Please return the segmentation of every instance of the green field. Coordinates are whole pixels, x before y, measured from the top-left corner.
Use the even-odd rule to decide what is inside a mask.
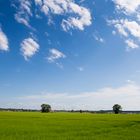
[[[140,115],[122,114],[118,115],[110,114],[93,114],[67,113],[48,113],[50,114],[42,113],[37,113],[7,112],[0,112],[0,140],[140,140]]]

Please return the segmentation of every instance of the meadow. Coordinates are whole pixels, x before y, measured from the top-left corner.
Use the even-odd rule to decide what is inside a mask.
[[[23,112],[0,112],[0,140],[140,140],[140,115],[136,114],[121,114],[117,115],[113,114],[104,114],[72,113],[55,113]]]

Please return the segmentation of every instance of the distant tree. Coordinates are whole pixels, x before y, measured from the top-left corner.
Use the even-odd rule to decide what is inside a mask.
[[[115,114],[121,113],[120,112],[122,109],[121,105],[117,104],[116,103],[113,107],[113,110]]]
[[[72,112],[74,112],[73,108],[71,111]]]
[[[78,112],[82,113],[84,111],[81,110]]]
[[[51,111],[51,106],[48,104],[42,104],[41,107],[41,112],[44,113],[46,112],[47,113]]]

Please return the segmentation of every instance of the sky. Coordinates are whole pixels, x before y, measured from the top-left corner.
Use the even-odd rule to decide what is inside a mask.
[[[123,110],[140,110],[140,34],[140,0],[63,0],[0,0],[0,107],[23,108],[40,109],[40,105],[43,103],[47,103],[51,105],[53,109],[84,109],[93,110],[112,109],[112,106],[117,103],[123,106]]]

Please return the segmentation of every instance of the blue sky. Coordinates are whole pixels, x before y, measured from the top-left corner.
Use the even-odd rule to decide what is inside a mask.
[[[32,1],[24,0],[1,0],[0,3],[0,107],[34,108],[40,108],[40,104],[45,102],[51,104],[54,109],[83,109],[87,108],[92,110],[105,109],[111,109],[113,104],[120,103],[125,110],[131,109],[137,111],[140,107],[140,61],[140,51],[139,47],[140,43],[140,0],[135,0],[135,2],[127,0],[62,0],[30,0]]]

